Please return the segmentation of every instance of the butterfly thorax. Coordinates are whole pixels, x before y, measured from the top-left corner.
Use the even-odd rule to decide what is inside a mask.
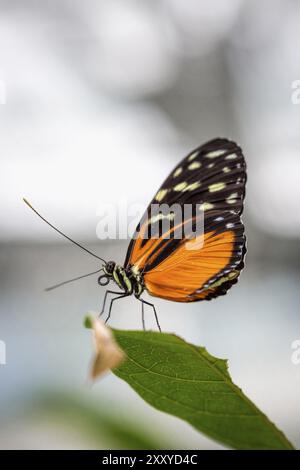
[[[119,265],[114,262],[110,261],[105,265],[104,270],[105,274],[115,282],[119,288],[129,295],[134,294],[138,299],[144,290],[143,276],[135,266],[130,266],[125,269],[125,268]]]

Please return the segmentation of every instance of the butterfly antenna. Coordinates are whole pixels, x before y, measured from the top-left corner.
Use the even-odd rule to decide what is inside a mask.
[[[98,270],[84,275],[79,276],[63,282],[56,284],[45,289],[47,292],[62,286],[64,285],[80,279],[90,276],[94,274],[98,273],[104,269],[102,268]]]
[[[52,228],[61,235],[80,248],[96,258],[106,263],[106,261],[100,257],[93,253],[89,250],[77,242],[72,239],[57,228],[48,221],[35,209],[33,207],[24,197],[23,200],[31,210],[37,214],[40,218]]]

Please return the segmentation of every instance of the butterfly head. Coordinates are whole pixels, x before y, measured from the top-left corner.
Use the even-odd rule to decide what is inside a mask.
[[[113,274],[116,264],[114,261],[109,261],[104,265],[104,269],[103,267],[105,274],[106,274],[111,277],[113,276]]]
[[[114,269],[115,271],[116,263],[113,261],[107,261],[103,267],[104,274],[100,275],[98,279],[98,284],[102,286],[106,286],[110,281],[113,277]]]

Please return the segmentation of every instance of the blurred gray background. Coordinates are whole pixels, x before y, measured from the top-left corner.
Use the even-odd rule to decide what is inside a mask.
[[[86,311],[99,310],[104,293],[93,276],[50,293],[43,292],[43,287],[98,268],[97,261],[65,241],[39,220],[21,201],[24,195],[48,218],[75,239],[86,244],[101,256],[123,262],[128,244],[126,240],[99,241],[95,231],[102,204],[110,203],[117,207],[120,202],[146,204],[169,172],[184,155],[194,147],[216,136],[230,137],[241,144],[247,160],[249,178],[244,218],[248,240],[246,267],[237,285],[224,297],[211,302],[183,305],[160,300],[156,302],[162,327],[208,349],[212,354],[229,359],[230,371],[234,380],[245,392],[286,434],[296,446],[300,447],[300,366],[292,363],[292,342],[300,337],[299,299],[300,261],[300,157],[300,106],[292,101],[293,82],[300,79],[299,36],[300,4],[294,0],[164,0],[148,2],[139,0],[38,0],[0,0],[0,76],[1,252],[0,340],[6,342],[6,365],[0,365],[0,448],[133,448],[142,447],[218,449],[222,447],[199,434],[179,420],[151,409],[125,384],[111,374],[90,388],[85,384],[92,347],[90,333],[81,326]],[[141,328],[140,308],[134,300],[127,299],[115,306],[110,324],[119,328]],[[150,311],[146,320],[149,328],[155,327]]]

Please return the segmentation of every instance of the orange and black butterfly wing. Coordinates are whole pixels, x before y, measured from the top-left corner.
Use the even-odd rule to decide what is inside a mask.
[[[233,142],[226,139],[214,139],[193,151],[185,158],[180,163],[169,176],[156,194],[143,217],[129,246],[124,267],[136,267],[143,275],[145,286],[150,294],[172,300],[185,302],[209,299],[225,294],[230,287],[236,283],[240,272],[243,267],[243,260],[245,252],[245,243],[244,228],[240,218],[243,208],[246,178],[246,165],[241,149]],[[183,205],[190,204],[196,208],[191,216],[192,220],[184,221],[188,226],[183,238],[179,239],[172,237],[175,227],[169,229],[167,233],[162,230],[161,220],[151,214],[151,204]],[[193,239],[189,236],[188,227],[192,228],[204,212],[204,232]],[[149,228],[154,235],[149,238]],[[196,212],[199,205],[202,213]],[[194,248],[190,249],[193,242]]]
[[[197,249],[198,238],[193,239],[185,238],[181,240],[170,240],[164,243],[164,247],[156,257],[148,258],[143,272],[145,285],[149,293],[155,296],[161,297],[180,302],[187,302],[201,300],[209,300],[218,296],[225,294],[230,287],[235,284],[243,266],[243,259],[245,252],[244,228],[237,214],[226,212],[221,216],[218,211],[205,218],[204,235],[199,235],[199,249]]]

